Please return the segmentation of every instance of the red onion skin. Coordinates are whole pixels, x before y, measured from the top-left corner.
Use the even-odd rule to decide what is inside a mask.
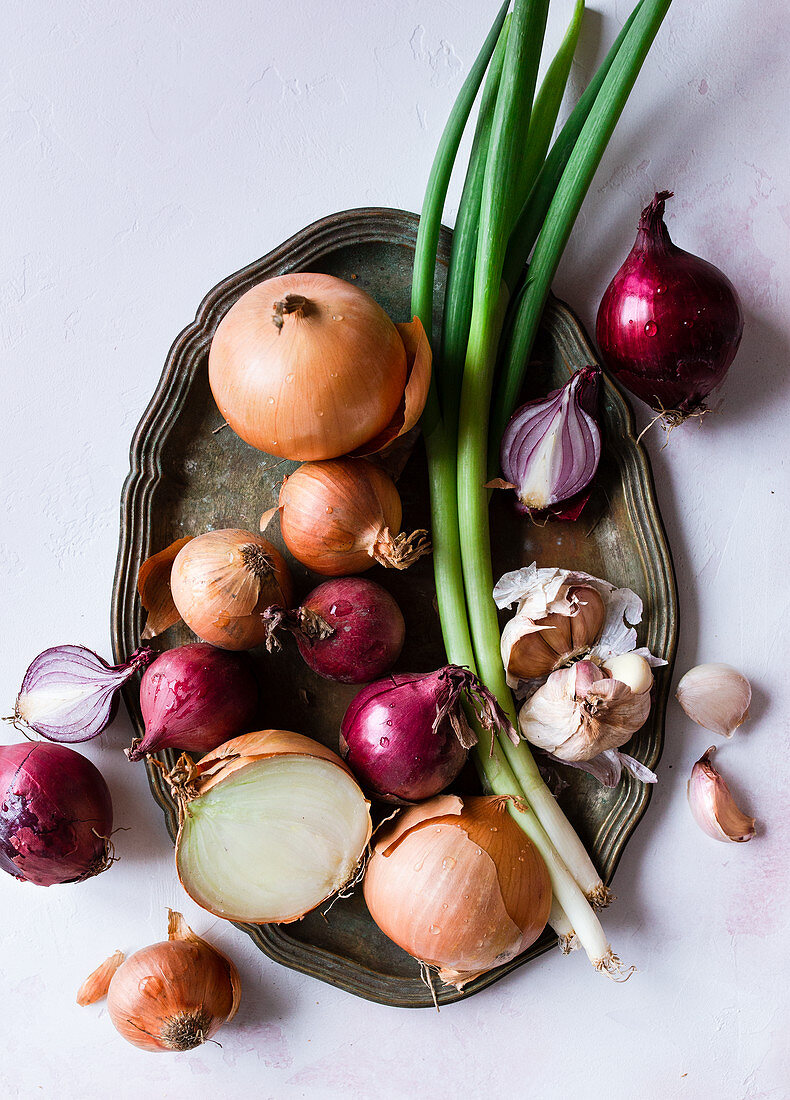
[[[679,413],[681,418],[705,410],[705,398],[721,383],[737,351],[745,322],[737,292],[725,275],[712,264],[673,245],[663,220],[664,202],[673,193],[660,192],[642,214],[636,241],[628,257],[605,291],[597,314],[596,337],[605,365],[621,384],[657,411]]]
[[[341,754],[363,787],[374,796],[386,802],[417,802],[434,796],[447,787],[459,774],[466,760],[467,752],[460,743],[448,719],[444,719],[434,734],[432,727],[437,711],[437,673],[425,674],[395,674],[363,688],[347,709],[341,728]]]
[[[298,648],[306,664],[322,677],[343,683],[356,684],[373,681],[388,671],[399,657],[405,640],[405,623],[399,607],[391,595],[379,585],[362,577],[343,577],[326,582],[311,592],[302,603],[302,607],[316,614],[332,628],[334,633],[327,638],[312,641],[301,633],[296,633]]]
[[[110,838],[113,818],[110,792],[100,772],[91,762],[74,750],[60,744],[24,742],[0,747],[0,868],[15,877],[42,886],[81,881],[106,869],[110,861]]]
[[[144,755],[170,747],[198,753],[208,752],[250,728],[254,721],[258,704],[258,686],[250,663],[245,655],[217,648],[207,643],[192,643],[163,652],[143,674],[140,687],[140,704],[145,727],[144,737],[127,752],[129,760],[140,760]]]

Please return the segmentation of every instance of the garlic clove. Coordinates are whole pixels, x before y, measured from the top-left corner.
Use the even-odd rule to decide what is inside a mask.
[[[613,657],[603,662],[603,667],[611,674],[612,678],[626,684],[634,694],[641,694],[649,690],[652,686],[654,678],[649,664],[645,658],[633,652]]]
[[[746,842],[755,836],[755,819],[747,816],[738,808],[726,783],[712,763],[712,757],[716,750],[713,745],[693,767],[687,790],[689,804],[696,822],[707,835],[722,842]]]
[[[694,667],[682,677],[677,688],[676,697],[686,714],[699,725],[722,736],[729,737],[746,720],[751,700],[751,687],[749,681],[739,672],[727,664],[709,663]]]

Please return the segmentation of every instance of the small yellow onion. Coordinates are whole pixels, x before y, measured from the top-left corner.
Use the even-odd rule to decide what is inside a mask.
[[[166,778],[179,805],[180,825],[176,845],[176,867],[183,887],[202,908],[227,919],[258,924],[293,922],[352,882],[371,836],[369,804],[348,768],[334,752],[317,742],[292,731],[264,730],[234,738],[194,763],[185,753]]]
[[[220,648],[231,650],[246,650],[261,644],[266,640],[266,626],[261,613],[271,605],[289,606],[293,591],[288,567],[279,552],[260,535],[238,529],[227,529],[207,532],[188,541],[182,546],[173,562],[170,580],[172,599],[179,615],[199,638]]]
[[[357,286],[327,274],[292,273],[265,280],[245,293],[224,316],[213,339],[209,359],[209,381],[218,407],[233,430],[247,443],[270,454],[301,461],[333,458],[362,448],[360,453],[372,453],[415,424],[424,406],[430,378],[430,350],[419,320],[397,327],[378,303]]]
[[[402,511],[400,496],[392,479],[383,469],[362,458],[344,458],[330,461],[305,463],[284,480],[279,496],[281,532],[286,545],[295,558],[314,572],[329,576],[351,575],[364,571],[377,562],[389,568],[405,569],[431,548],[426,531],[418,530],[408,535],[400,534]]]
[[[93,973],[78,993],[78,1004],[90,1004],[107,994],[110,1018],[120,1035],[138,1048],[153,1052],[176,1052],[194,1049],[212,1037],[224,1023],[233,1018],[240,1003],[240,980],[235,966],[221,953],[191,931],[180,913],[169,910],[168,939],[137,951],[124,962],[119,951]]]
[[[440,796],[403,812],[379,831],[364,880],[364,897],[373,919],[387,936],[424,965],[438,968],[440,979],[460,989],[477,976],[516,957],[540,935],[548,920],[552,896],[548,872],[540,855],[507,811],[509,798]]]

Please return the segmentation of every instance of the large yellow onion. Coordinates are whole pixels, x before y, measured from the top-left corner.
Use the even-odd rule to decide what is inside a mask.
[[[364,881],[364,897],[373,918],[386,935],[421,963],[438,968],[440,979],[459,988],[479,975],[514,958],[536,940],[547,923],[552,895],[549,875],[540,855],[507,811],[509,798],[440,796],[402,812],[395,821],[379,830]]]
[[[293,273],[266,280],[245,293],[224,316],[211,343],[208,378],[218,407],[233,430],[250,445],[274,455],[300,461],[333,458],[362,448],[361,453],[370,453],[416,423],[425,401],[430,375],[430,351],[419,321],[396,327],[382,307],[360,288],[332,276],[316,273]]]
[[[349,884],[357,872],[371,834],[370,806],[348,768],[334,752],[317,742],[291,731],[265,730],[235,738],[195,762],[184,753],[166,778],[179,804],[180,824],[176,845],[176,864],[179,878],[190,896],[206,910],[228,919],[257,924],[294,921]]]

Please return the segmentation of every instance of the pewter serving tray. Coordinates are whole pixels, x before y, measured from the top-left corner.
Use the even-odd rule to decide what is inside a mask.
[[[318,270],[354,281],[374,296],[396,321],[409,319],[410,284],[418,217],[393,209],[358,209],[324,218],[213,288],[171,348],[159,384],[130,444],[131,470],[122,492],[120,541],[112,607],[113,649],[119,661],[138,645],[144,618],[135,587],[140,562],[181,536],[223,526],[257,530],[260,514],[275,502],[280,481],[295,466],[247,447],[228,427],[214,434],[223,421],[208,390],[208,348],[219,321],[240,295],[262,279],[289,271]],[[495,493],[492,516],[495,576],[529,562],[580,569],[636,590],[646,606],[639,640],[670,663],[657,674],[654,705],[648,723],[629,743],[626,750],[653,769],[661,753],[665,709],[678,630],[675,583],[670,553],[658,511],[647,455],[636,441],[630,408],[622,393],[607,380],[603,400],[604,449],[593,495],[579,521],[537,525],[515,514],[507,493]],[[392,1006],[423,1007],[433,1004],[414,961],[383,935],[369,917],[359,888],[351,896],[289,925],[240,926],[268,957],[357,995]],[[323,680],[307,669],[288,639],[280,655],[254,651],[262,688],[261,727],[288,728],[310,735],[337,749],[340,717],[357,689]],[[611,791],[577,770],[563,768],[568,785],[559,799],[609,884],[626,843],[647,809],[651,789],[627,776]],[[424,672],[445,663],[434,593],[430,558],[401,573],[376,567],[369,574],[393,593],[406,617],[407,641],[398,669]],[[579,322],[564,303],[550,300],[528,375],[527,398],[562,384],[573,370],[596,359]],[[404,504],[404,530],[429,526],[425,460],[419,444],[398,482]],[[467,998],[553,946],[557,941],[549,929],[524,955],[470,983],[463,995]],[[173,838],[177,829],[177,812],[158,771],[148,764],[149,784]],[[274,523],[266,533],[289,558],[299,597],[320,582],[289,557]],[[436,275],[437,324],[452,233],[442,231]],[[182,624],[168,631],[155,642],[162,650],[195,639]],[[124,690],[136,731],[143,733],[135,685]],[[459,789],[480,789],[471,767],[461,776]],[[447,1004],[461,997],[455,989],[442,988],[438,1002]],[[174,752],[160,754],[173,764]]]

